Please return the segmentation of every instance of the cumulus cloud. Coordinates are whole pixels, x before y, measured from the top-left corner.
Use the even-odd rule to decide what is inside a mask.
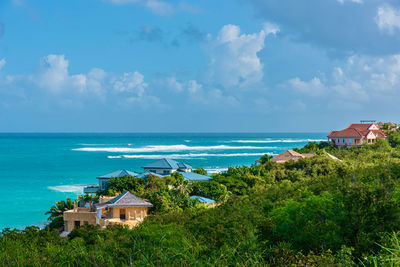
[[[222,27],[216,38],[209,41],[209,47],[208,52],[210,59],[210,63],[208,67],[208,77],[210,81],[223,86],[223,87],[244,86],[257,83],[263,78],[263,65],[257,53],[261,51],[264,47],[265,39],[268,34],[274,34],[279,31],[279,28],[271,24],[267,24],[260,32],[251,34],[242,33],[239,27],[235,25],[226,25]]]
[[[400,9],[397,9],[390,6],[383,6],[378,8],[377,15],[375,19],[378,26],[381,31],[385,31],[389,33],[389,34],[393,34],[396,30],[400,30]]]
[[[6,61],[4,58],[0,60],[0,70],[6,65]]]
[[[309,0],[305,1],[291,0],[247,0],[253,5],[257,17],[259,18],[278,23],[280,27],[285,29],[283,35],[291,41],[310,44],[327,51],[330,57],[338,58],[341,60],[350,54],[356,52],[371,55],[388,55],[400,52],[400,47],[398,44],[400,40],[400,35],[393,35],[382,36],[381,31],[377,26],[375,18],[378,9],[384,3],[390,2],[393,7],[400,8],[400,1],[388,0],[383,1],[377,0],[366,1],[344,0],[340,1],[336,0],[323,1],[319,0]]]
[[[42,58],[40,68],[36,74],[26,75],[7,75],[5,81],[9,86],[26,87],[36,86],[41,89],[54,95],[59,95],[65,97],[81,97],[91,98],[96,97],[104,101],[109,97],[115,97],[129,102],[140,101],[146,97],[146,101],[150,99],[154,102],[154,98],[146,93],[146,89],[149,85],[145,82],[144,75],[137,71],[120,74],[107,73],[106,71],[100,68],[92,68],[88,73],[69,74],[69,62],[64,55],[58,55],[52,54]],[[0,61],[0,69],[5,63],[4,59]]]
[[[400,85],[400,55],[393,55],[384,57],[358,56],[353,56],[349,57],[345,64],[341,66],[337,66],[333,69],[331,74],[326,78],[315,77],[310,80],[303,80],[297,77],[289,81],[288,84],[292,89],[305,95],[316,96],[323,96],[343,99],[349,101],[357,102],[372,99],[373,96],[381,94],[389,95],[392,94],[394,95],[399,93]]]
[[[176,77],[167,77],[162,81],[167,87],[173,91],[178,92],[186,92],[193,95],[193,94],[197,94],[202,93],[203,85],[198,82],[199,81],[194,80],[190,80],[182,82],[177,80]]]
[[[321,82],[320,78],[315,77],[313,78],[309,81],[304,81],[297,77],[295,78],[290,80],[289,83],[291,87],[300,92],[309,95],[313,96],[317,96],[321,95],[326,92],[326,86]]]
[[[145,92],[145,88],[149,85],[148,84],[144,82],[144,76],[140,73],[137,71],[133,72],[125,73],[124,74],[113,79],[113,88],[116,92],[125,93],[129,93],[129,98],[130,102],[136,101],[140,100],[143,96]]]
[[[42,58],[41,65],[38,75],[34,75],[32,79],[42,88],[54,93],[61,93],[65,92],[76,93],[93,93],[100,96],[104,94],[102,83],[105,76],[105,71],[100,69],[94,68],[87,74],[77,74],[73,75],[69,74],[69,62],[64,55],[56,55],[52,54]]]

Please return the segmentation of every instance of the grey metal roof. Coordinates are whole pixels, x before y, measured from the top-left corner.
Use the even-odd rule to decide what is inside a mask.
[[[162,159],[152,162],[142,167],[142,168],[147,169],[190,169],[193,167],[189,165],[184,163],[178,162],[174,160],[165,158],[162,158]]]
[[[115,177],[132,176],[136,176],[139,174],[137,173],[126,170],[118,170],[111,173],[97,177],[97,179],[107,179]]]
[[[106,202],[102,203],[96,205],[97,208],[114,207],[153,207],[153,204],[144,200],[139,198],[128,191],[127,191],[118,196]]]

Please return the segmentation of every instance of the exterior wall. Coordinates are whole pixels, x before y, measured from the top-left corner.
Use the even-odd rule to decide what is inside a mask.
[[[67,211],[63,213],[64,223],[64,231],[71,232],[75,227],[75,221],[79,221],[81,226],[87,223],[92,225],[96,225],[96,212],[91,212],[90,213],[89,208],[75,208],[77,209]]]
[[[157,174],[164,175],[168,175],[172,173],[177,171],[177,169],[156,169],[148,168],[144,168],[144,171],[149,171]]]
[[[115,207],[117,208],[112,208],[112,215],[111,217],[115,219],[120,219],[120,211],[121,209],[125,209],[125,213],[126,219],[124,220],[143,220],[148,214],[148,207]]]
[[[104,190],[105,189],[107,184],[109,180],[108,178],[103,178],[105,179],[98,179],[99,181],[99,186],[100,190]]]
[[[363,138],[358,138],[346,137],[342,137],[340,138],[332,138],[332,139],[335,143],[336,146],[341,147],[348,147],[357,146],[361,146],[363,142]]]
[[[369,130],[379,130],[379,128],[376,124],[372,124],[368,129]]]
[[[374,133],[372,132],[370,132],[367,136],[367,142],[370,143],[375,143],[376,139],[376,137]]]

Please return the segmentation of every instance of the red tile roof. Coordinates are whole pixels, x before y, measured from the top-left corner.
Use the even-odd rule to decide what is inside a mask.
[[[350,124],[346,129],[339,131],[331,131],[329,135],[328,134],[328,138],[338,138],[347,137],[358,138],[365,137],[371,132],[373,132],[377,137],[382,138],[386,138],[386,136],[380,129],[378,130],[369,130],[369,128],[374,124]]]

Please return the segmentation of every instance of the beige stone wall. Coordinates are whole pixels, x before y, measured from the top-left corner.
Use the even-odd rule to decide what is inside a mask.
[[[75,225],[75,221],[80,221],[80,225],[83,226],[87,221],[87,223],[92,225],[96,225],[96,212],[92,212],[84,210],[79,210],[75,209],[75,210],[66,211],[63,215],[64,219],[64,230],[70,232],[74,229]]]

